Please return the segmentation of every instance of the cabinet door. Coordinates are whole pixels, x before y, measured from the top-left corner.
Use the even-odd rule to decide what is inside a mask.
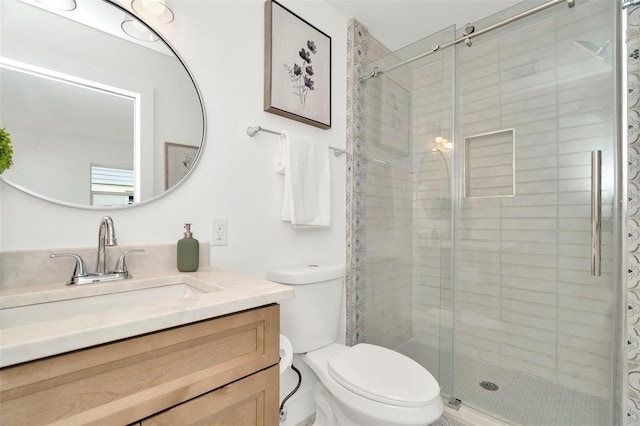
[[[142,421],[140,425],[145,426],[205,425],[210,426],[251,426],[255,425],[268,426],[277,426],[279,422],[279,369],[276,365],[176,406]]]

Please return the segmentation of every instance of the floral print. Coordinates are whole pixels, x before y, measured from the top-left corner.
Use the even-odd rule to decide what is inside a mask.
[[[317,48],[315,42],[311,40],[308,40],[305,47],[301,48],[298,54],[303,63],[299,64],[295,61],[291,67],[289,64],[284,64],[290,74],[291,80],[294,90],[294,94],[299,97],[301,105],[304,107],[309,93],[314,90],[315,81],[311,78],[314,74],[314,68],[313,70],[311,55],[317,53]]]

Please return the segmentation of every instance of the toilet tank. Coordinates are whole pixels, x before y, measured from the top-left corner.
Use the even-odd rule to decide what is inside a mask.
[[[294,353],[305,353],[328,345],[337,341],[342,312],[343,296],[343,286],[345,271],[344,265],[302,265],[270,271],[267,275],[267,280],[294,287],[295,293],[294,298],[280,302],[281,308],[280,319],[280,333],[288,338],[291,342]]]

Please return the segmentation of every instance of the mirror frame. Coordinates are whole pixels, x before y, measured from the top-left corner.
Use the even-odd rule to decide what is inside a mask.
[[[207,126],[206,111],[203,97],[200,89],[191,71],[182,57],[166,38],[134,11],[126,8],[114,0],[100,0],[137,19],[142,23],[165,44],[168,49],[173,53],[184,69],[193,85],[200,106],[202,117],[202,135],[199,148],[191,166],[182,179],[170,188],[159,194],[147,200],[143,200],[132,204],[116,206],[94,206],[71,203],[55,199],[38,193],[6,179],[0,173],[0,181],[18,190],[36,198],[59,205],[72,208],[101,211],[99,210],[118,210],[134,208],[140,206],[146,205],[159,199],[174,191],[188,179],[197,165],[202,155],[202,152],[205,146]]]

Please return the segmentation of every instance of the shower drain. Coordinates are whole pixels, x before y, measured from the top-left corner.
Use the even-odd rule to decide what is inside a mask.
[[[491,391],[497,391],[499,388],[500,387],[496,384],[492,382],[487,381],[483,381],[478,384],[483,388],[483,389]]]

